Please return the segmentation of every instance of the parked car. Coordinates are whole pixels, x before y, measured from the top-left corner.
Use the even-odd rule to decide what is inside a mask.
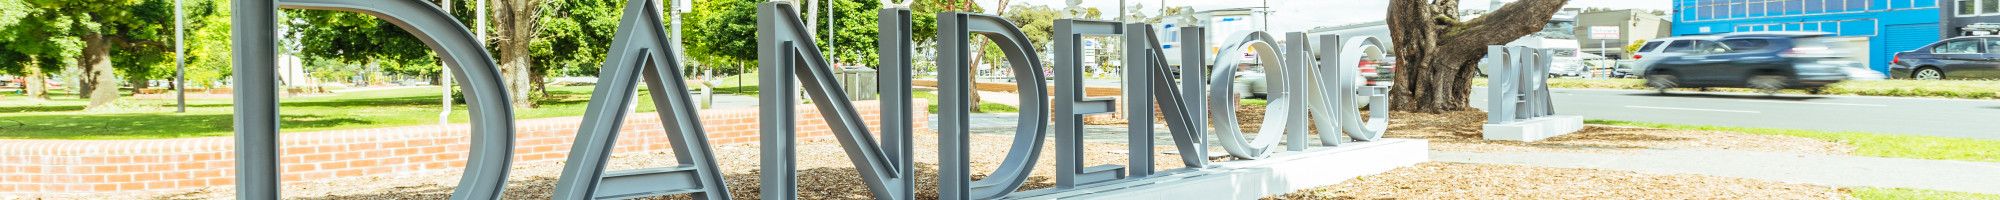
[[[2000,78],[2000,36],[1968,36],[1949,39],[1934,43],[1918,49],[1896,53],[1891,61],[1889,69],[1891,78],[1903,78],[1923,80],[1956,79],[1989,79]]]
[[[1645,71],[1646,85],[1663,93],[1672,88],[1740,87],[1756,89],[1762,93],[1773,94],[1782,89],[1806,89],[1817,94],[1823,87],[1849,78],[1847,70],[1859,67],[1859,63],[1849,61],[1841,52],[1852,50],[1830,40],[1830,33],[1782,32],[1760,32],[1719,35],[1714,41],[1695,41],[1695,51],[1676,56],[1666,56]]]
[[[1623,73],[1633,76],[1643,76],[1646,71],[1653,65],[1666,58],[1696,52],[1695,47],[1703,43],[1713,43],[1717,36],[1684,36],[1678,37],[1658,38],[1647,42],[1634,52],[1633,58],[1635,61],[1629,67],[1621,68]]]

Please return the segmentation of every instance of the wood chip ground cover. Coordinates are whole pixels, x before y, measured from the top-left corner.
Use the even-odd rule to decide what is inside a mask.
[[[1587,197],[1664,198],[1742,197],[1764,199],[1820,199],[1845,197],[1831,188],[1690,175],[1651,175],[1595,170],[1468,164],[1428,163],[1346,182],[1342,185],[1317,189],[1302,194],[1332,194],[1327,198],[1500,198],[1563,199]],[[1390,138],[1428,139],[1437,151],[1611,151],[1646,149],[1694,148],[1810,153],[1843,154],[1853,149],[1844,145],[1802,138],[1693,131],[1682,131],[1593,125],[1581,132],[1536,143],[1494,142],[1479,140],[1479,124],[1484,123],[1484,113],[1473,111],[1439,114],[1393,113]],[[457,183],[458,173],[444,173],[418,176],[350,178],[287,184],[283,193],[290,199],[433,199],[447,197]],[[831,139],[800,140],[798,165],[801,199],[868,199],[870,195],[843,152]],[[716,146],[715,151],[733,197],[741,199],[757,199],[757,144]],[[548,199],[562,165],[561,161],[517,163],[509,182],[506,198]],[[1012,137],[974,134],[972,147],[975,154],[972,167],[977,175],[992,171],[999,163]],[[670,166],[674,159],[670,152],[618,152],[610,162],[610,170]],[[118,198],[179,199],[226,199],[233,196],[232,188],[208,188],[193,190],[88,197],[84,199]],[[920,129],[916,145],[919,177],[936,177],[936,133]],[[1087,145],[1085,166],[1126,163],[1123,144],[1094,142]],[[1053,145],[1045,145],[1032,177],[1022,190],[1046,188],[1053,184]],[[1262,108],[1239,108],[1247,132],[1254,132],[1261,122]],[[929,199],[935,198],[935,178],[918,178],[919,197]],[[1155,164],[1161,170],[1181,167],[1177,155],[1159,154]],[[1717,196],[1659,196],[1685,193],[1700,193]],[[1527,178],[1528,173],[1555,175],[1544,178]],[[679,195],[653,199],[686,199]],[[1162,147],[1155,152],[1170,152],[1172,147]],[[1487,185],[1465,185],[1484,181]],[[1309,199],[1321,196],[1298,196]]]

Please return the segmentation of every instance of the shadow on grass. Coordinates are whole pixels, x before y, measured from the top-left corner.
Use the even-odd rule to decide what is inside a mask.
[[[0,107],[0,113],[21,113],[44,112],[56,112],[79,111],[84,110],[84,106],[80,105],[48,105],[46,106],[14,106]]]
[[[233,122],[230,114],[104,114],[100,115],[0,117],[0,139],[150,139],[219,136],[231,135]],[[378,122],[357,118],[305,114],[307,115],[282,115],[281,124],[287,128],[317,128],[374,124]]]

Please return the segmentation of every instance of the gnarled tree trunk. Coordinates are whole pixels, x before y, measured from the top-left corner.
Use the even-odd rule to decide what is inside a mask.
[[[1438,113],[1471,109],[1469,100],[1471,81],[1478,73],[1478,64],[1484,56],[1487,46],[1504,44],[1540,30],[1550,17],[1569,0],[1521,0],[1501,7],[1480,18],[1461,21],[1458,15],[1458,0],[1395,0],[1391,3],[1388,19],[1398,63],[1392,94],[1393,110],[1417,112]]]
[[[529,49],[531,39],[535,37],[538,27],[536,16],[543,1],[539,0],[496,0],[491,7],[491,11],[496,37],[492,38],[496,43],[501,75],[511,103],[518,108],[532,108],[537,106],[534,102],[535,97],[530,95],[533,87],[530,78],[533,63]]]

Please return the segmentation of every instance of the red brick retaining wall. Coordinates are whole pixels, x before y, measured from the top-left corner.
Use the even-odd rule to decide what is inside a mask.
[[[126,191],[165,190],[210,187],[230,187],[234,180],[233,139],[228,137],[147,140],[0,140],[0,196],[8,194],[95,193]],[[286,182],[372,176],[429,174],[462,170],[469,145],[468,128],[463,123],[449,126],[435,125],[293,133],[287,133],[280,137],[282,181]],[[566,159],[581,117],[517,120],[515,163]],[[758,111],[753,108],[699,110],[704,128],[712,145],[754,143],[758,136]],[[629,115],[614,152],[657,152],[672,151],[656,113],[643,112]],[[812,106],[800,106],[798,119],[800,138],[831,137],[831,131]],[[853,103],[873,130],[879,130],[879,105],[872,100]],[[917,128],[927,127],[928,120],[913,120]],[[926,108],[926,102],[917,102],[916,108]],[[925,116],[924,110],[915,110],[916,116]]]

